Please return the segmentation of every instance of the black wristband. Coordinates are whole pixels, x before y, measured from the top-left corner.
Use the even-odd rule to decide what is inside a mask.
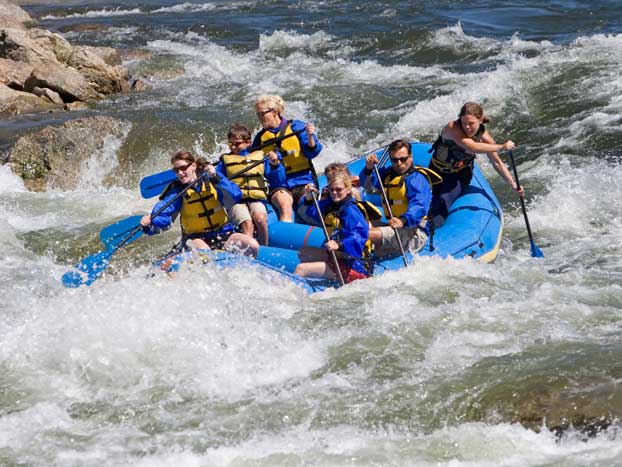
[[[372,174],[373,170],[372,169],[368,169],[366,166],[365,169],[363,171],[364,174],[368,176]]]

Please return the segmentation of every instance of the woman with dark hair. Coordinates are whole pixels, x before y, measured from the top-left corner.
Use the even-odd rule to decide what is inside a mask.
[[[171,158],[172,170],[177,174],[177,180],[172,182],[163,192],[152,211],[156,212],[165,204],[183,190],[188,188],[185,194],[166,209],[153,218],[149,214],[140,219],[144,230],[149,236],[168,229],[179,214],[182,231],[182,245],[190,240],[193,247],[203,249],[237,249],[250,256],[256,256],[259,246],[256,240],[249,236],[236,232],[234,227],[230,222],[223,203],[224,196],[230,196],[236,203],[242,196],[240,188],[225,177],[217,174],[213,165],[207,164],[203,165],[203,161],[195,159],[191,152],[179,151]],[[198,180],[203,171],[208,176]]]
[[[442,182],[433,186],[433,196],[431,208],[431,215],[435,227],[440,227],[447,216],[449,208],[462,191],[469,186],[472,177],[474,160],[478,153],[485,153],[496,171],[520,196],[524,196],[524,189],[518,188],[508,169],[499,156],[497,151],[506,150],[512,150],[517,145],[509,139],[502,144],[496,143],[484,124],[489,122],[480,105],[473,102],[468,102],[462,106],[457,120],[453,120],[446,125],[432,147],[433,155],[428,167],[442,176]]]

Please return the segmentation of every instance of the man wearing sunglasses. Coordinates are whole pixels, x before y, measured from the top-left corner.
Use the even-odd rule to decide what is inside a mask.
[[[374,167],[379,161],[375,153],[367,156],[365,168],[359,174],[360,184],[369,192],[380,192],[384,187],[390,207],[383,203],[387,225],[370,228],[369,238],[374,245],[374,250],[377,257],[393,256],[401,254],[401,249],[396,235],[400,236],[401,243],[413,253],[421,250],[427,241],[429,232],[427,224],[427,216],[432,198],[431,177],[438,178],[431,170],[413,165],[411,145],[409,141],[404,139],[398,139],[389,144],[388,149],[391,163],[390,167],[379,168],[380,182],[374,174]]]

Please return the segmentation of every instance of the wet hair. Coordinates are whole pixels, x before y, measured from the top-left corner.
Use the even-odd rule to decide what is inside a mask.
[[[351,176],[351,174],[346,164],[337,162],[334,162],[327,165],[324,170],[324,174],[327,178],[327,180],[333,177],[338,174],[342,173]]]
[[[237,139],[245,141],[251,141],[252,137],[251,132],[247,126],[240,123],[234,123],[229,128],[227,136],[228,140],[233,140]]]
[[[181,150],[177,152],[171,157],[171,163],[172,165],[175,161],[182,160],[187,161],[191,163],[195,162],[195,157],[189,151]]]
[[[258,97],[255,103],[255,109],[258,105],[263,104],[270,108],[275,109],[279,115],[282,115],[285,109],[285,103],[282,97],[277,95],[272,95],[266,94]]]
[[[347,173],[336,173],[329,179],[327,179],[327,186],[339,181],[343,182],[345,187],[351,190],[352,188],[352,181],[351,176]]]
[[[405,139],[397,139],[399,140],[395,140],[389,144],[388,149],[388,153],[393,153],[399,150],[399,149],[406,148],[409,155],[412,155],[412,149],[409,140]]]
[[[174,154],[171,158],[171,164],[175,164],[175,161],[181,160],[186,161],[191,164],[192,163],[196,163],[197,173],[203,172],[205,166],[209,163],[205,157],[199,157],[195,158],[193,154],[188,151],[184,150],[180,150]]]
[[[490,122],[490,119],[484,115],[483,108],[478,104],[474,102],[467,102],[461,108],[458,116],[459,118],[466,115],[471,115],[477,118],[477,119],[481,119],[484,124]]]

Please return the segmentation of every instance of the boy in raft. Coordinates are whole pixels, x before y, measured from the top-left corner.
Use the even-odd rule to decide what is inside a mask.
[[[233,124],[230,128],[227,136],[230,153],[221,155],[219,162],[216,166],[216,172],[238,185],[242,193],[241,199],[228,209],[230,220],[243,234],[253,237],[255,231],[260,245],[268,245],[267,211],[264,202],[268,197],[268,186],[279,186],[285,182],[285,171],[276,152],[272,150],[265,155],[261,150],[251,151],[251,131],[243,124]]]
[[[329,198],[318,201],[321,213],[318,213],[311,192],[317,190],[313,184],[306,185],[304,190],[305,194],[303,203],[307,206],[306,216],[318,219],[323,216],[330,238],[326,241],[324,248],[308,247],[302,247],[298,253],[300,262],[293,273],[303,277],[327,278],[333,280],[337,279],[337,270],[330,252],[335,252],[339,268],[345,283],[369,277],[372,271],[370,262],[371,246],[369,239],[369,223],[364,210],[354,198],[351,178],[349,174],[338,171],[328,179],[328,188]]]

